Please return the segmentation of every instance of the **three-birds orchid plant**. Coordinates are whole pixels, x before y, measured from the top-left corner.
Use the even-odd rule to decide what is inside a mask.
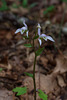
[[[33,44],[32,45],[34,46],[32,46],[34,50],[35,55],[34,62],[33,71],[33,75],[32,75],[28,73],[26,74],[29,76],[33,78],[34,90],[34,100],[36,100],[36,88],[35,75],[35,69],[36,61],[36,57],[40,55],[42,53],[43,49],[44,48],[39,48],[36,52],[34,48],[35,48],[34,44],[35,46],[34,41],[34,37],[33,39]],[[39,23],[38,23],[37,27],[38,31],[37,36],[39,36],[35,39],[38,39],[40,46],[41,46],[43,38],[45,41],[49,40],[53,42],[55,42],[53,38],[50,36],[45,35],[47,34],[41,34],[41,27]],[[24,26],[23,27],[16,30],[15,34],[17,34],[19,32],[22,34],[26,33],[26,36],[29,37],[28,34],[29,36],[28,31],[29,33],[28,27],[25,22],[26,21],[23,22]],[[48,100],[47,99],[47,95],[42,92],[44,91],[38,90],[40,98],[44,100]],[[27,45],[26,45],[27,47],[29,46]],[[31,47],[30,44],[29,47]],[[40,94],[41,92],[41,96]],[[43,94],[43,98],[42,96]],[[36,35],[35,36],[36,38]],[[14,90],[14,92],[15,92],[15,91]],[[46,99],[44,99],[44,98],[45,98]]]

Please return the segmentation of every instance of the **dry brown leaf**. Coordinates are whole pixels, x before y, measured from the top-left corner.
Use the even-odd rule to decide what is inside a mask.
[[[56,66],[53,72],[54,73],[59,73],[64,74],[62,73],[67,72],[67,57],[66,57],[62,55],[60,55],[60,56],[56,58],[57,65]]]
[[[61,75],[57,75],[58,83],[60,87],[65,87],[66,85],[62,76]]]
[[[48,59],[44,57],[40,57],[38,63],[39,64],[45,66],[43,67],[47,67]]]
[[[4,90],[5,89],[1,90],[0,91],[0,100],[13,100],[13,95],[12,91]]]
[[[53,93],[55,89],[56,92],[56,90],[60,90],[58,84],[57,86],[57,82],[54,76],[56,76],[52,74],[50,75],[46,75],[40,74],[40,89],[47,93]],[[33,88],[33,82],[32,78],[28,77],[26,78],[25,78],[24,82],[24,86],[27,86],[28,88],[28,90],[29,92],[33,90],[34,86]],[[39,78],[37,73],[36,75],[36,80],[37,90],[39,87]]]
[[[10,10],[14,13],[23,15],[28,13],[28,9],[20,7],[18,9],[16,8],[17,9],[10,7]]]

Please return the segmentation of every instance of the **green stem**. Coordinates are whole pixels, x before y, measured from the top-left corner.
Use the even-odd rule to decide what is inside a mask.
[[[36,58],[36,53],[35,55],[34,63],[33,72],[33,76],[34,88],[34,100],[36,100],[36,87],[35,76],[35,70]]]
[[[34,89],[34,100],[36,100],[36,88],[35,75],[35,69],[36,59],[36,55],[34,47],[34,39],[33,41],[33,47],[35,55],[34,61],[33,72],[33,77]]]

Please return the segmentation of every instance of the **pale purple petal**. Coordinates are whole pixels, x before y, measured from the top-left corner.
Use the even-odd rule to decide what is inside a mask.
[[[41,33],[40,31],[41,31],[39,27],[38,29],[38,33],[39,37]]]
[[[16,30],[15,33],[15,34],[19,32],[21,32],[21,28],[20,28]]]
[[[25,22],[25,21],[24,19],[23,23],[27,29],[27,26]]]
[[[26,32],[27,37],[28,37],[28,33],[29,31]]]
[[[41,33],[41,27],[39,23],[38,22],[38,27],[37,25],[38,31],[38,35],[42,34]]]
[[[38,39],[41,46],[42,43],[42,40],[40,39]]]
[[[39,37],[42,38],[47,36],[45,34],[41,34]]]
[[[40,25],[39,22],[37,27],[40,28],[42,27]]]
[[[24,31],[28,29],[26,27],[22,27],[21,30],[25,30]]]
[[[55,42],[51,36],[47,36],[47,39],[53,42]]]

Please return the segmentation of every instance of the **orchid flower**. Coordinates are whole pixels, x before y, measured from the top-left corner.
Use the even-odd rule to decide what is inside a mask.
[[[38,22],[38,27],[37,25],[38,30],[38,34],[39,36],[38,40],[41,46],[42,42],[42,39],[46,40],[45,41],[49,40],[53,42],[54,42],[53,38],[50,36],[45,35],[47,34],[41,34],[41,27],[39,23]]]
[[[22,34],[24,34],[25,31],[28,38],[28,31],[29,33],[28,28],[24,20],[23,22],[24,26],[23,27],[16,30],[15,34],[17,34],[19,32]]]

